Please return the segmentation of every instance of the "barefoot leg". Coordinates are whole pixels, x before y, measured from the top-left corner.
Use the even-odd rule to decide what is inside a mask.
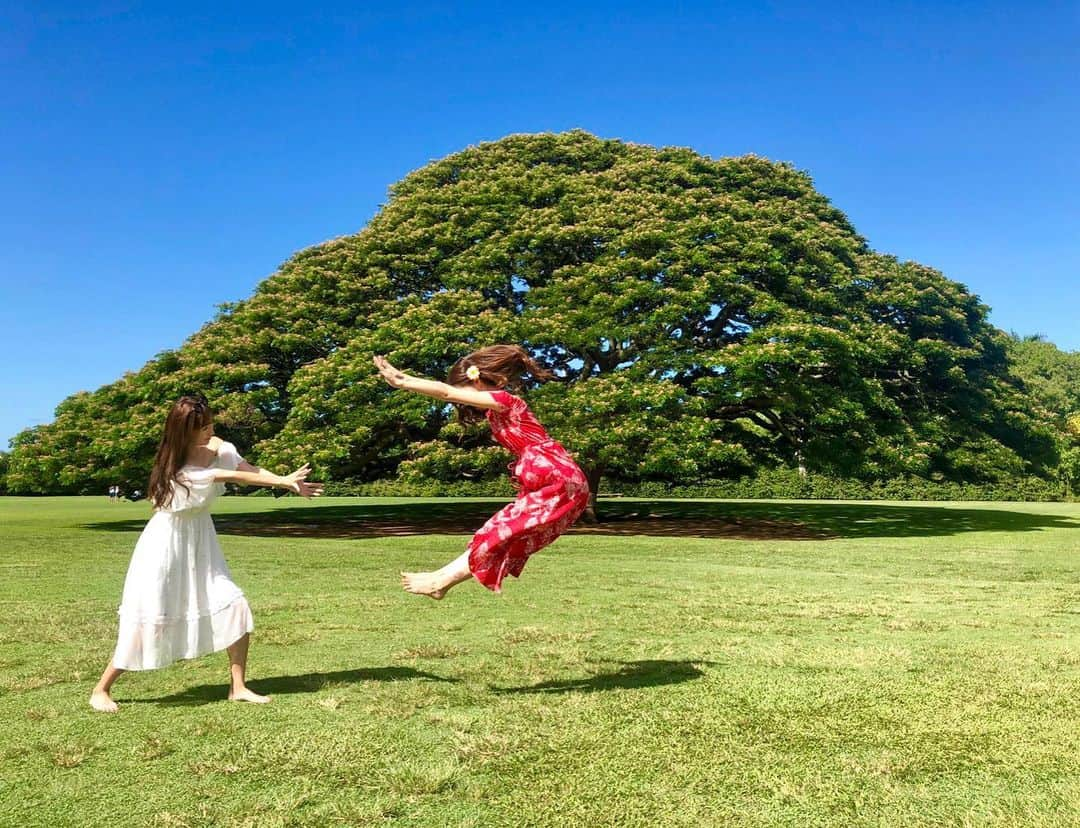
[[[246,667],[250,638],[250,634],[246,634],[227,648],[230,664],[230,688],[228,697],[230,701],[241,701],[261,704],[270,702],[270,698],[256,693],[246,686]]]
[[[401,573],[403,588],[408,592],[415,594],[424,595],[439,600],[455,585],[471,578],[471,573],[469,567],[469,554],[467,551],[437,571],[429,572],[411,573],[405,572]]]
[[[115,681],[124,671],[113,666],[111,662],[106,668],[92,692],[89,703],[92,708],[100,712],[109,713],[116,713],[119,707],[111,697],[110,692],[111,687]]]

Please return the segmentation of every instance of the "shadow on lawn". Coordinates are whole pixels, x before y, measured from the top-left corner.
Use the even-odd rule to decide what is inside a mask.
[[[292,676],[286,675],[251,680],[248,685],[258,693],[269,695],[281,695],[317,692],[332,684],[353,684],[365,681],[402,681],[420,679],[430,681],[453,683],[458,681],[406,667],[380,667],[305,674]],[[201,705],[225,700],[227,695],[227,683],[196,685],[169,696],[132,700],[138,703],[155,703],[168,706]]]
[[[570,534],[617,536],[632,535],[770,540],[810,540],[849,538],[938,536],[987,531],[1020,532],[1059,528],[1080,528],[1080,522],[1065,516],[1019,512],[996,506],[980,508],[877,503],[644,500],[636,501],[600,500],[600,524],[577,524]],[[430,534],[468,535],[475,531],[502,503],[498,501],[407,501],[395,503],[360,503],[346,505],[314,503],[255,512],[217,514],[214,518],[218,533],[250,536],[359,539]],[[125,520],[85,524],[84,528],[107,531],[139,531],[145,522]]]
[[[573,692],[592,692],[660,686],[676,684],[696,679],[704,675],[697,665],[703,662],[658,660],[624,662],[618,670],[583,679],[545,681],[534,685],[515,687],[491,687],[492,692],[508,694],[537,693],[559,694]]]

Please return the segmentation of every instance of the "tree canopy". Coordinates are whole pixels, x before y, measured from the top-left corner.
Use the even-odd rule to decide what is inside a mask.
[[[392,187],[388,203],[363,231],[300,252],[241,302],[229,306],[185,343],[106,387],[64,400],[53,423],[24,431],[13,442],[6,482],[12,491],[82,491],[146,476],[165,411],[181,392],[203,391],[217,410],[221,431],[263,464],[313,463],[329,479],[445,479],[503,474],[507,457],[475,427],[464,427],[438,403],[387,389],[371,367],[372,354],[383,353],[404,370],[441,379],[455,360],[475,347],[498,342],[522,343],[561,379],[526,392],[539,417],[578,457],[591,477],[684,481],[746,473],[763,464],[782,464],[870,478],[906,473],[956,480],[992,480],[1023,473],[1044,474],[1056,461],[1056,443],[1009,370],[1006,336],[987,322],[987,309],[966,288],[928,267],[876,253],[801,170],[753,156],[711,159],[689,150],[630,144],[577,132],[516,136],[466,149],[416,171]]]
[[[1080,488],[1080,352],[1064,352],[1040,335],[1021,336],[1013,333],[1007,341],[1009,356],[1013,372],[1022,382],[1035,415],[1050,424],[1057,441],[1061,457],[1059,476],[1064,484],[1074,493]]]

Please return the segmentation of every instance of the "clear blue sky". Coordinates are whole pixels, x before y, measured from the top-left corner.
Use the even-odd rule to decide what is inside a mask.
[[[1080,5],[1074,2],[764,3],[340,3],[305,12],[302,4],[92,2],[0,4],[0,375],[6,398],[0,409],[0,446],[23,427],[50,420],[54,406],[71,392],[98,387],[180,342],[214,314],[216,304],[241,299],[295,250],[360,229],[379,208],[390,184],[412,169],[474,143],[514,133],[584,128],[596,134],[658,145],[684,145],[714,157],[754,152],[804,168],[876,249],[934,266],[982,296],[999,327],[1046,335],[1066,350],[1080,349],[1080,105]]]

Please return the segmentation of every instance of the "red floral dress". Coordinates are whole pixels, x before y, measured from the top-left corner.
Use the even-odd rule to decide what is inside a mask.
[[[491,590],[498,592],[505,574],[519,576],[529,556],[553,542],[577,520],[588,504],[589,490],[585,475],[560,443],[550,438],[523,400],[505,391],[494,391],[491,395],[503,408],[488,410],[486,414],[495,440],[518,456],[511,473],[519,491],[516,499],[491,517],[475,534],[469,544],[469,566],[474,577]]]

